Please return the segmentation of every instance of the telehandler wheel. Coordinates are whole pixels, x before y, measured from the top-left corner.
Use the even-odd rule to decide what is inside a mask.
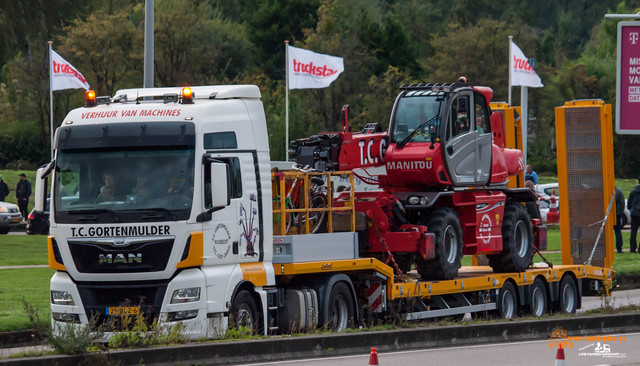
[[[232,328],[239,329],[243,327],[250,331],[253,334],[262,334],[262,326],[259,312],[255,301],[251,294],[247,290],[243,290],[238,292],[233,301],[230,311],[230,323],[229,327]]]
[[[424,280],[445,280],[452,279],[456,276],[461,265],[462,251],[463,244],[462,239],[462,234],[459,221],[455,211],[449,208],[436,208],[431,214],[427,221],[427,226],[429,231],[435,234],[435,258],[432,260],[424,260],[421,256],[417,256],[416,264],[418,272]]]
[[[522,204],[515,202],[508,202],[505,208],[502,228],[503,246],[502,252],[497,254],[488,255],[489,265],[493,268],[494,272],[521,272],[526,270],[530,263],[533,255],[533,233],[530,218],[525,208]]]

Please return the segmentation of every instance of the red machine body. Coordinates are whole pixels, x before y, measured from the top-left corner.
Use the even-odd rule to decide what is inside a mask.
[[[500,113],[491,113],[489,106],[493,93],[489,87],[470,86],[465,83],[404,85],[395,102],[388,131],[383,132],[378,124],[370,124],[360,133],[350,133],[347,106],[342,111],[342,131],[331,135],[332,144],[316,144],[313,137],[297,142],[298,160],[314,163],[316,167],[349,170],[385,165],[386,173],[375,178],[380,190],[373,192],[356,192],[356,211],[368,218],[367,240],[361,247],[361,254],[377,256],[397,264],[403,272],[414,264],[423,277],[450,279],[457,274],[462,254],[473,255],[484,254],[489,256],[491,265],[498,271],[521,271],[526,269],[533,254],[534,238],[546,238],[544,226],[527,214],[522,203],[536,198],[528,189],[507,189],[508,178],[524,171],[523,151],[505,148],[504,125]]]

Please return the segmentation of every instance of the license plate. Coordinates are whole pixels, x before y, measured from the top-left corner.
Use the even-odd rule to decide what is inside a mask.
[[[107,315],[114,315],[118,316],[127,315],[136,315],[140,314],[140,307],[108,307],[106,310]]]
[[[13,220],[14,223],[16,223],[20,221],[20,218],[16,217],[14,217]]]

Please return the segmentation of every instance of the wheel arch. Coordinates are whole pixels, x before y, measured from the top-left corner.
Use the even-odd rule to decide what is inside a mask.
[[[255,302],[260,315],[264,316],[261,297],[255,290],[254,284],[249,281],[244,280],[237,283],[233,291],[232,295],[227,304],[228,304],[227,308],[231,310],[231,305],[236,297],[240,292],[244,290],[248,291],[250,295],[251,295]]]

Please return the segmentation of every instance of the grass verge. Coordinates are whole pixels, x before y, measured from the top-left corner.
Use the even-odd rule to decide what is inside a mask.
[[[55,271],[48,268],[31,268],[27,269],[6,269],[0,270],[0,275],[2,279],[0,282],[0,331],[11,331],[28,329],[32,326],[28,315],[25,311],[23,305],[23,300],[32,305],[43,322],[49,322],[50,317],[49,282],[52,276]]]

